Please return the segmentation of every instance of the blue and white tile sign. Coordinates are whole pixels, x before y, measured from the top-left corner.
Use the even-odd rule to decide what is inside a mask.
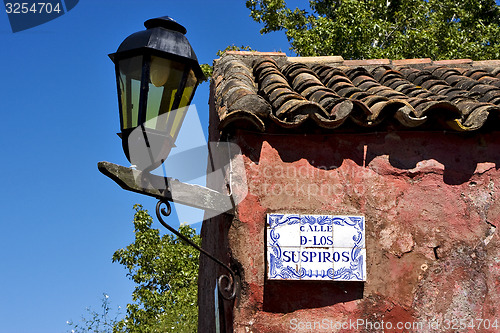
[[[317,280],[350,281],[366,281],[365,221],[363,216],[302,215],[296,214],[267,214],[267,263],[268,279],[277,280]]]

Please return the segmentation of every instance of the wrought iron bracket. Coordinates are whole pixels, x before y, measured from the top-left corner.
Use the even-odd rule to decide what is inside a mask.
[[[161,216],[170,216],[171,210],[170,201],[181,203],[192,207],[234,215],[234,203],[231,197],[205,187],[197,185],[187,184],[175,179],[153,175],[149,173],[125,167],[108,162],[99,162],[98,167],[99,171],[114,181],[121,187],[126,190],[153,197],[159,200],[156,206],[156,216],[160,223],[171,232],[204,255],[223,267],[229,272],[230,276],[224,275],[219,276],[217,284],[220,295],[227,300],[233,300],[240,289],[239,278],[238,274],[227,265],[206,251],[166,223]],[[166,206],[167,210],[161,207],[162,203]]]
[[[219,293],[224,299],[229,300],[233,300],[239,290],[239,281],[237,278],[237,274],[227,265],[200,247],[185,236],[172,227],[163,220],[162,216],[169,216],[171,212],[171,207],[168,201],[159,200],[156,206],[156,214],[157,218],[161,224],[171,232],[188,244],[212,260],[226,269],[230,273],[230,277],[226,275],[220,275],[217,281]],[[162,203],[166,205],[167,209],[161,208]]]

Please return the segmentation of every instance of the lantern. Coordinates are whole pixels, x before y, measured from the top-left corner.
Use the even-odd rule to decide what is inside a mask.
[[[146,30],[134,33],[125,39],[118,48],[117,52],[109,55],[115,66],[120,116],[120,134],[123,148],[128,160],[140,170],[151,170],[161,165],[168,155],[175,142],[185,116],[186,112],[195,92],[197,86],[204,76],[195,54],[185,35],[186,29],[168,16],[148,20],[144,23]]]

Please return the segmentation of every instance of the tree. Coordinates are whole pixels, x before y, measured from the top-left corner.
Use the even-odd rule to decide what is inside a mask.
[[[136,212],[134,217],[135,241],[123,249],[117,250],[112,257],[113,261],[124,265],[128,270],[128,275],[137,285],[132,295],[134,303],[127,305],[125,318],[115,325],[115,332],[139,332],[143,333],[164,332],[196,332],[198,311],[197,300],[198,253],[191,247],[178,238],[168,234],[161,236],[159,230],[150,228],[154,219],[139,205],[134,205]],[[200,237],[189,225],[181,225],[178,231],[198,244],[202,243]]]
[[[134,205],[136,212],[134,216],[135,242],[126,247],[115,252],[113,256],[113,261],[124,265],[129,271],[128,275],[137,285],[133,293],[133,304],[128,304],[125,318],[119,320],[122,314],[118,311],[113,314],[108,295],[104,293],[100,313],[87,307],[87,316],[82,316],[80,324],[67,320],[71,333],[93,332],[97,333],[128,332],[160,333],[169,332],[196,332],[198,319],[197,296],[198,252],[178,238],[171,235],[160,236],[159,230],[151,228],[153,220],[146,210],[140,205]],[[181,225],[178,231],[197,244],[201,244],[201,239],[192,228],[187,225]]]
[[[72,321],[67,321],[67,324],[71,327],[70,333],[83,333],[87,332],[100,333],[112,333],[114,327],[118,321],[118,317],[121,315],[119,311],[121,307],[118,307],[118,311],[113,316],[111,312],[112,312],[109,297],[106,293],[103,293],[103,297],[101,300],[101,312],[100,313],[90,308],[87,308],[88,317],[82,316],[80,323],[75,323]]]
[[[309,0],[309,10],[297,8],[293,10],[287,7],[285,0],[246,0],[246,6],[251,12],[250,16],[256,21],[264,24],[261,33],[284,30],[294,52],[301,56],[342,55],[345,59],[382,58],[393,59],[427,57],[434,59],[470,58],[475,60],[500,58],[500,6],[493,0],[332,0]]]

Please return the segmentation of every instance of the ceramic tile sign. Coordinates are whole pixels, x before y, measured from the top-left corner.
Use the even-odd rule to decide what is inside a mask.
[[[366,281],[365,221],[363,216],[308,215],[290,214],[267,214],[267,278],[273,280],[313,280],[348,281]]]

